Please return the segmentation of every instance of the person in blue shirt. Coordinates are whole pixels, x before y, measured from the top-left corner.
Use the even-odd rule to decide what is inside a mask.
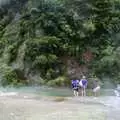
[[[78,96],[79,92],[79,80],[75,79],[73,80],[72,81],[72,87],[74,94],[74,96]]]
[[[85,76],[83,76],[79,83],[79,85],[81,88],[82,96],[86,96],[86,90],[88,82]]]

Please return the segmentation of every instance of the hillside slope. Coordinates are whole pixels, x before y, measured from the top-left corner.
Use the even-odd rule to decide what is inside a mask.
[[[23,83],[28,84],[41,84],[56,85],[60,86],[69,84],[69,79],[76,78],[80,79],[83,74],[87,75],[89,77],[96,75],[100,78],[105,77],[114,79],[112,82],[119,82],[120,69],[119,56],[119,34],[120,16],[119,18],[120,9],[119,11],[120,4],[119,0],[115,1],[113,0],[105,2],[104,0],[93,0],[89,1],[89,0],[84,1],[84,0],[79,1],[75,0],[73,1],[69,0],[8,0],[10,1],[0,5],[0,53],[1,57],[0,62],[1,66],[0,69],[1,81],[2,85],[15,85]]]

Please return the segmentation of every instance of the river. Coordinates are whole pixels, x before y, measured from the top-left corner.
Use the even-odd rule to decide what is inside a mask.
[[[105,94],[95,98],[96,97],[91,96],[83,97],[73,97],[70,89],[61,89],[51,88],[41,87],[43,88],[37,87],[25,87],[23,88],[18,88],[20,89],[12,88],[0,88],[0,120],[51,120],[81,120],[79,119],[86,120],[120,120],[120,97],[118,97],[113,94],[115,92],[112,90],[104,90],[103,93],[105,93]]]

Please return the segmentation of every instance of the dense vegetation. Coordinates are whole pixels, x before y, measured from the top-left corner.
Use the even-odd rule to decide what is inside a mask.
[[[83,73],[89,77],[96,76],[103,80],[102,78],[111,78],[110,81],[114,83],[120,83],[120,64],[119,60],[120,56],[120,32],[120,0],[12,0],[5,4],[1,4],[0,11],[0,54],[1,58],[0,62],[1,66],[0,70],[1,80],[2,85],[15,85],[23,83],[28,84],[34,84],[32,83],[40,84],[57,85],[59,86],[64,85],[68,85],[71,78],[75,77],[79,79]],[[72,64],[67,64],[70,60],[77,63],[82,72],[77,75],[76,72],[69,73],[73,69],[68,69]],[[86,71],[82,70],[81,66],[83,66],[87,69]],[[76,69],[73,63],[74,68]]]

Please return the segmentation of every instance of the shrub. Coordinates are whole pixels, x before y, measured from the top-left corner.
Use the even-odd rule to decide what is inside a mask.
[[[16,71],[6,64],[2,63],[0,63],[0,81],[1,85],[5,86],[9,86],[7,85],[12,86],[21,86],[27,84],[27,80],[23,80],[19,79],[19,77],[16,72]]]
[[[48,80],[56,78],[55,77],[55,71],[54,70],[50,68],[47,72],[46,75],[46,79]]]
[[[60,44],[59,41],[61,41],[57,38],[55,37],[51,37],[45,36],[47,37],[35,38],[37,39],[28,40],[26,44],[27,45],[26,54],[26,60],[28,59],[32,61],[34,61],[38,55],[39,56],[40,56],[44,54],[46,56],[50,54],[54,54],[59,53],[59,48]],[[53,58],[53,56],[50,56],[48,57]],[[55,60],[55,55],[54,58]],[[41,60],[41,57],[40,58]]]
[[[4,73],[3,77],[2,78],[1,84],[4,86],[9,85],[17,85],[18,79],[17,80],[17,76],[15,72],[16,71],[14,71],[11,69],[7,69]]]
[[[53,54],[46,54],[48,55],[41,54],[40,56],[36,56],[35,61],[34,59],[33,65],[34,67],[44,65],[49,65],[53,63],[57,62],[57,56]]]
[[[37,67],[42,65],[46,65],[48,62],[48,60],[46,56],[44,55],[39,55],[41,56],[37,56],[34,61],[33,64],[34,67]]]
[[[56,55],[52,54],[48,54],[48,61],[49,63],[47,64],[51,64],[57,62],[57,58],[58,59]]]
[[[3,39],[1,40],[0,41],[0,55],[4,52],[5,46],[7,42],[7,41]]]
[[[10,54],[10,58],[9,62],[11,62],[16,59],[17,55],[18,47],[16,43],[14,44],[9,46],[8,49],[8,50]]]
[[[69,84],[69,81],[66,77],[62,76],[64,77],[59,77],[53,80],[48,81],[47,84],[49,86],[65,86]]]

